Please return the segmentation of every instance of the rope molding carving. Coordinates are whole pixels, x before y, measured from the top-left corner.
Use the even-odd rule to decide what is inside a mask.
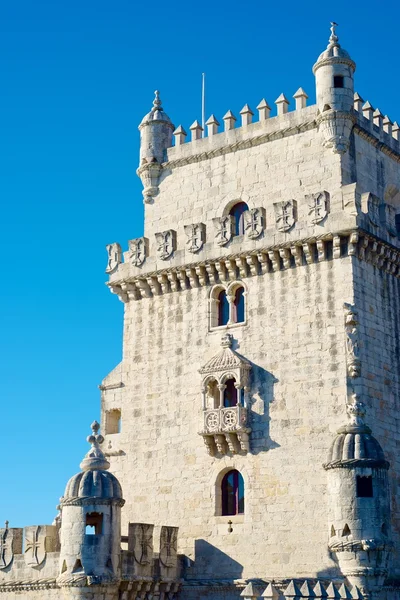
[[[168,293],[206,286],[229,281],[281,271],[349,256],[355,256],[396,277],[400,277],[400,250],[364,231],[358,230],[343,231],[336,234],[328,233],[294,242],[286,242],[281,244],[217,258],[156,271],[107,283],[112,293],[116,294],[122,302],[161,295]]]

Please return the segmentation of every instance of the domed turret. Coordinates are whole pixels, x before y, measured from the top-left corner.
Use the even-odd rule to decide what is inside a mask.
[[[139,126],[141,138],[140,143],[140,163],[137,172],[142,181],[144,188],[143,194],[145,202],[152,202],[153,197],[158,193],[158,185],[159,179],[162,169],[162,164],[166,159],[166,149],[172,146],[172,134],[174,127],[168,115],[164,112],[158,91],[156,90],[152,109],[142,120]]]
[[[336,555],[341,571],[352,583],[361,587],[368,593],[382,584],[387,574],[392,543],[390,537],[391,526],[390,501],[387,472],[389,464],[379,443],[371,434],[371,430],[364,422],[365,409],[363,404],[353,394],[353,402],[348,406],[349,424],[339,429],[330,449],[327,462],[324,467],[328,472],[328,486],[330,511],[329,520],[329,550]]]
[[[99,433],[99,424],[95,421],[92,425],[92,434],[87,439],[92,446],[80,464],[82,471],[71,478],[67,484],[64,495],[61,499],[61,537],[60,572],[57,582],[63,588],[64,598],[85,599],[88,586],[92,593],[96,585],[101,586],[107,593],[110,600],[118,597],[118,587],[120,579],[120,568],[121,508],[124,504],[121,487],[116,477],[107,471],[110,465],[100,448],[103,438]]]
[[[327,48],[320,55],[313,67],[313,72],[316,78],[316,88],[317,104],[319,111],[319,127],[325,138],[324,146],[332,148],[335,153],[344,153],[348,149],[350,135],[354,121],[353,111],[354,95],[354,73],[356,66],[348,53],[340,46],[336,32],[337,23],[332,23],[330,36]]]

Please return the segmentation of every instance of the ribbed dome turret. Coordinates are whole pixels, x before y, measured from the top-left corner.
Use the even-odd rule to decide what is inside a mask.
[[[350,66],[355,72],[356,64],[351,58],[348,52],[342,48],[338,41],[339,39],[336,33],[336,23],[332,23],[331,32],[327,48],[321,53],[313,67],[313,72],[314,74],[319,67],[329,64],[344,63]]]
[[[348,412],[350,419],[350,423],[344,426],[339,429],[328,454],[328,462],[323,466],[327,469],[345,467],[349,465],[389,469],[389,464],[379,443],[371,434],[371,429],[364,423],[363,419],[365,412],[363,403],[354,398],[353,404],[348,406]]]
[[[92,425],[92,435],[88,436],[87,441],[91,444],[91,448],[84,458],[81,464],[82,471],[74,476],[68,481],[62,501],[74,498],[95,498],[122,499],[122,489],[116,477],[112,474],[108,472],[110,465],[99,446],[104,440],[103,436],[98,434],[100,425],[95,421]]]

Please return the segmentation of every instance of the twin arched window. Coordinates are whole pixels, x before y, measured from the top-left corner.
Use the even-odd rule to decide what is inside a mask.
[[[222,515],[236,515],[244,513],[244,481],[242,475],[236,469],[232,469],[225,474],[221,482],[222,512],[221,510]]]
[[[243,235],[245,230],[244,217],[244,212],[248,211],[249,209],[248,205],[244,202],[238,202],[231,208],[229,214],[234,217],[234,227],[233,234],[234,236]]]
[[[218,292],[216,297],[212,295],[211,298],[213,302],[217,306],[212,306],[212,312],[217,313],[212,316],[212,326],[224,326],[228,324],[243,323],[245,322],[245,291],[243,286],[240,285],[233,289],[229,290],[223,289]]]

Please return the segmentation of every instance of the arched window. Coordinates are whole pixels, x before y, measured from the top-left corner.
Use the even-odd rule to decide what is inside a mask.
[[[236,383],[234,379],[229,379],[225,382],[224,399],[224,406],[225,408],[237,406],[238,402],[238,391],[234,384]]]
[[[234,205],[231,209],[229,214],[234,217],[234,235],[236,236],[244,234],[244,218],[243,213],[248,210],[249,210],[248,205],[244,202],[239,202]]]
[[[222,501],[222,515],[235,515],[244,513],[244,483],[242,475],[236,470],[231,470],[224,475],[221,485]]]
[[[218,326],[222,326],[227,324],[229,320],[229,303],[226,292],[227,291],[223,290],[218,294]]]
[[[241,323],[245,321],[245,310],[244,287],[238,287],[235,292],[235,296],[234,296],[232,321],[235,323]]]

